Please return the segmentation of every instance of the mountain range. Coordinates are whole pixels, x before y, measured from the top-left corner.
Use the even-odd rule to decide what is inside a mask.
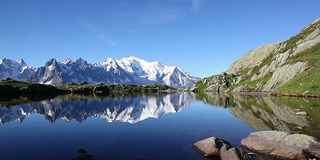
[[[278,95],[303,96],[307,96],[320,97],[320,85],[319,81],[320,65],[319,55],[320,47],[320,17],[309,24],[296,35],[283,42],[276,42],[264,45],[250,51],[245,54],[239,59],[230,65],[227,71],[205,78],[194,85],[190,90],[202,91],[245,92],[265,92]]]
[[[92,83],[109,83],[132,84],[154,84],[152,83],[164,84],[176,88],[187,88],[191,86],[201,78],[199,78],[194,76],[178,67],[164,65],[159,62],[150,62],[131,56],[132,57],[118,59],[108,58],[103,62],[99,62],[91,64],[81,58],[74,61],[67,59],[59,63],[55,58],[53,58],[46,62],[44,66],[37,68],[27,65],[24,60],[16,61],[4,58],[5,59],[0,59],[0,79],[11,78],[17,80],[19,80],[42,84],[55,85],[55,86],[65,84],[70,82],[73,83],[85,82]]]

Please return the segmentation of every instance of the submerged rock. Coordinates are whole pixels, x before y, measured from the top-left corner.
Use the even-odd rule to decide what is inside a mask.
[[[284,132],[274,131],[262,131],[260,132],[253,132],[247,137],[241,141],[241,146],[249,150],[259,154],[263,154],[268,155],[272,157],[276,157],[286,159],[293,159],[304,160],[308,158],[316,158],[316,159],[320,158],[320,142],[315,138],[307,135],[301,134],[289,134]]]

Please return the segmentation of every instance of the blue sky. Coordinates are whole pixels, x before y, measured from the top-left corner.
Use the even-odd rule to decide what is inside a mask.
[[[0,0],[0,58],[9,58],[15,60],[24,59],[28,64],[36,67],[43,66],[50,58],[54,57],[59,61],[69,58],[75,60],[81,57],[91,63],[103,61],[107,58],[120,58],[134,56],[150,61],[157,61],[170,66],[178,66],[194,75],[202,78],[227,70],[230,64],[242,56],[248,51],[265,44],[277,41],[284,41],[297,33],[310,22],[320,17],[319,9],[320,5],[320,0],[265,0],[261,1],[251,0],[124,0]]]

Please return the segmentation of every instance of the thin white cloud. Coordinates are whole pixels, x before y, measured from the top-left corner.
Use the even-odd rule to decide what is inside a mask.
[[[118,45],[118,42],[116,40],[109,36],[102,34],[98,34],[100,35],[96,35],[96,39],[97,38],[107,45],[112,45],[110,46]]]
[[[167,8],[168,9],[155,9],[147,11],[146,11],[140,15],[140,20],[138,20],[142,23],[151,24],[161,24],[176,21],[184,18],[187,16],[187,12],[185,10],[176,8],[175,9],[171,9]]]
[[[202,6],[204,2],[203,0],[192,0],[192,5],[191,10],[194,11],[198,11]]]
[[[188,15],[188,11],[186,9],[179,7],[172,6],[161,4],[148,4],[138,9],[132,9],[126,10],[124,13],[123,11],[119,12],[113,13],[112,17],[116,19],[120,19],[122,23],[123,22],[129,23],[130,25],[139,24],[160,24],[167,23],[179,20],[184,18]]]
[[[93,33],[93,36],[102,42],[107,45],[114,46],[114,45],[118,45],[118,42],[112,37],[103,32],[101,29],[91,23],[87,23],[82,25],[84,29],[88,30],[92,35]]]

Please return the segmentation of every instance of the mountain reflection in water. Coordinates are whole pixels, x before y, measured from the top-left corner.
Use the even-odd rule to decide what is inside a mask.
[[[316,137],[318,139],[320,139],[320,103],[319,99],[309,98],[276,97],[272,97],[265,95],[256,96],[250,95],[226,95],[224,96],[213,93],[201,93],[196,95],[196,98],[203,101],[205,103],[210,104],[214,106],[220,106],[226,108],[228,108],[232,115],[233,115],[245,123],[252,128],[254,128],[260,131],[275,130],[281,131],[289,133],[302,133]],[[304,111],[308,113],[307,117],[294,114],[298,111]]]
[[[45,100],[28,104],[15,105],[9,108],[0,107],[0,122],[5,123],[13,121],[22,121],[27,117],[36,113],[43,115],[49,121],[53,123],[58,119],[68,122],[74,120],[81,122],[85,120],[89,117],[102,118],[109,122],[119,121],[123,122],[134,123],[150,118],[157,118],[165,114],[178,112],[190,105],[194,103],[196,99],[202,101],[207,104],[228,108],[232,115],[233,115],[251,127],[261,131],[268,130],[274,130],[283,131],[289,133],[304,133],[315,137],[320,138],[320,106],[319,99],[294,98],[261,96],[237,95],[220,95],[213,93],[200,93],[196,94],[182,93],[175,93],[162,96],[148,96],[128,97],[124,96],[96,97],[84,97],[77,95],[70,95],[59,97],[49,100]],[[304,116],[294,115],[299,110],[306,111],[309,116]]]
[[[151,96],[129,97],[104,97],[100,98],[88,97],[83,97],[75,95],[73,96],[68,95],[63,97],[56,98],[49,100],[45,100],[28,104],[23,104],[10,107],[11,108],[0,107],[0,122],[5,123],[13,121],[22,121],[27,117],[36,113],[44,115],[47,120],[53,123],[58,119],[68,122],[75,120],[81,122],[85,120],[89,117],[102,118],[109,122],[119,121],[124,122],[135,123],[150,118],[157,118],[165,114],[178,112],[180,111],[194,102],[193,96],[187,93],[176,93],[174,94],[169,94],[162,96]]]
[[[239,147],[240,141],[253,131],[260,130],[278,130],[293,133],[297,132],[307,134],[319,138],[319,99],[273,97],[263,96],[218,95],[213,93],[187,93],[183,92],[163,95],[135,96],[124,96],[126,95],[101,97],[93,96],[67,95],[37,102],[20,104],[9,107],[0,107],[1,132],[0,155],[1,159],[11,160],[28,158],[36,160],[49,159],[72,159],[72,157],[81,158],[85,156],[97,159],[200,159],[203,158],[192,150],[190,145],[199,140],[213,136],[228,140],[232,145]],[[308,115],[304,116],[294,115],[297,110],[307,111]],[[83,152],[75,152],[80,149],[84,148],[89,154],[84,156]],[[13,102],[0,102],[4,104],[14,104]]]

